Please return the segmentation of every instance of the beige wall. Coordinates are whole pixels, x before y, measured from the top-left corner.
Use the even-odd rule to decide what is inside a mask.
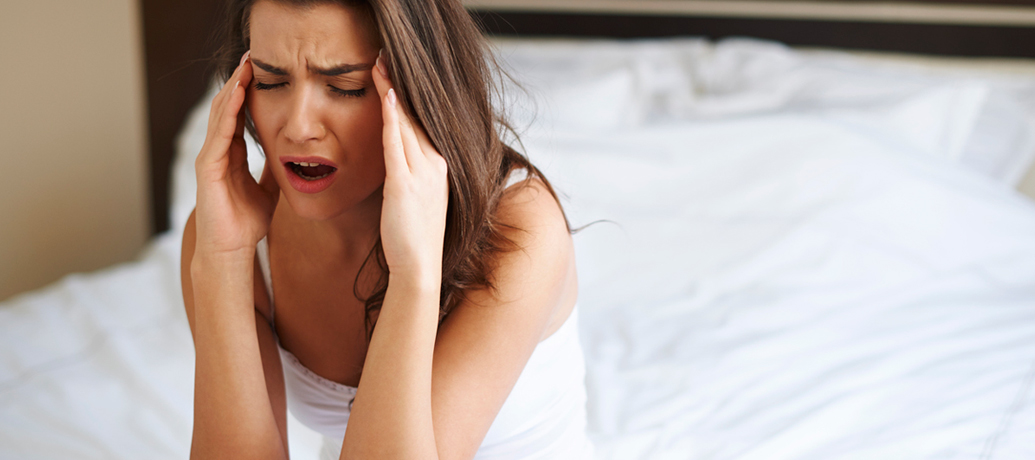
[[[71,272],[92,270],[132,258],[143,246],[148,233],[146,178],[146,129],[140,22],[137,0],[1,0],[0,9],[0,175],[0,299],[50,283]]]

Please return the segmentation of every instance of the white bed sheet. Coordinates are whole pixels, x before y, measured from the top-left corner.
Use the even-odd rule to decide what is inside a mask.
[[[1029,201],[970,171],[890,150],[879,143],[852,135],[834,122],[803,115],[652,128],[612,135],[552,136],[546,146],[526,137],[531,151],[553,151],[539,161],[560,190],[571,193],[567,208],[576,226],[603,218],[615,222],[592,225],[576,237],[585,345],[588,363],[591,425],[603,458],[792,459],[867,458],[1031,458],[1031,421],[1010,411],[1035,403],[1030,380],[1035,367],[1035,210]],[[980,456],[994,440],[993,457]]]
[[[606,218],[575,235],[580,276],[581,334],[587,357],[590,428],[600,459],[885,459],[1035,459],[1035,208],[1002,177],[968,166],[939,146],[968,145],[944,129],[893,130],[866,110],[906,104],[927,127],[981,118],[982,104],[967,102],[968,84],[918,85],[918,98],[888,99],[888,105],[826,100],[808,109],[770,101],[755,101],[736,90],[723,102],[720,92],[697,92],[696,107],[726,107],[712,112],[656,108],[677,106],[665,98],[623,97],[627,77],[578,66],[622,60],[631,50],[616,44],[504,44],[504,56],[537,83],[546,112],[523,133],[524,145],[561,193],[574,226]],[[179,233],[175,231],[158,238],[137,262],[71,278],[0,304],[0,458],[186,458],[189,447],[192,405],[193,351],[179,292]],[[317,439],[293,421],[290,430],[293,458],[316,458]],[[662,55],[675,49],[669,42],[632,44],[640,55]],[[205,125],[195,117],[183,138],[188,152]],[[550,67],[532,58],[561,59],[565,48],[570,60],[588,56],[589,61]],[[975,111],[931,119],[946,104]],[[764,53],[732,67],[758,68],[767,59]],[[580,114],[579,105],[593,115],[573,122],[563,113]],[[775,59],[801,59],[777,46]],[[190,190],[188,178],[177,177],[177,190]],[[588,80],[572,89],[580,71]],[[1005,90],[986,85],[986,94]]]

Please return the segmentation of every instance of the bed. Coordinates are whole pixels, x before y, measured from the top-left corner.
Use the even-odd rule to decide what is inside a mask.
[[[600,459],[1031,459],[1035,451],[1035,203],[1017,190],[1035,160],[1035,72],[1022,63],[1008,70],[971,60],[894,59],[827,49],[803,49],[756,38],[653,37],[624,40],[503,35],[492,42],[512,78],[503,95],[526,152],[558,188],[574,227],[580,277],[580,336],[586,354],[589,426]],[[179,288],[179,231],[194,203],[193,158],[203,141],[210,87],[179,126],[169,170],[167,225],[135,262],[70,277],[0,304],[0,458],[186,458],[191,440],[193,351]],[[291,418],[289,430],[292,458],[316,458],[319,439]],[[262,165],[252,148],[252,166]]]

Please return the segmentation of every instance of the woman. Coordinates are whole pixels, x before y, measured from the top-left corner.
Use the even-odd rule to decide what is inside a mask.
[[[232,0],[223,57],[234,56],[225,70],[226,83],[212,103],[207,139],[197,159],[198,204],[185,229],[182,262],[183,295],[196,347],[195,416],[191,458],[287,458],[286,407],[301,421],[325,435],[325,458],[590,458],[592,449],[585,434],[584,366],[576,328],[577,281],[569,225],[549,184],[524,157],[502,144],[490,100],[492,79],[480,33],[458,1],[397,0],[345,1]],[[248,173],[243,132],[251,129],[266,155],[265,169],[258,183]]]

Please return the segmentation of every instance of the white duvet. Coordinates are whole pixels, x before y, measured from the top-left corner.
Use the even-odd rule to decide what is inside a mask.
[[[767,43],[736,41],[716,45],[687,40],[627,43],[503,43],[501,53],[539,103],[515,102],[514,116],[526,126],[522,139],[528,153],[559,189],[574,227],[601,220],[576,234],[591,433],[600,459],[1035,459],[1035,205],[1011,189],[1033,156],[1030,99],[1035,83],[1003,78],[934,74],[918,69],[867,66],[841,55],[807,55]],[[0,304],[0,458],[187,458],[191,431],[193,351],[179,291],[179,234],[175,230],[158,238],[137,262],[78,276]],[[190,156],[179,159],[173,220],[185,218],[191,198]],[[298,425],[290,426],[294,458],[315,458],[315,439]],[[183,149],[193,152],[204,135],[203,110],[184,131]]]

